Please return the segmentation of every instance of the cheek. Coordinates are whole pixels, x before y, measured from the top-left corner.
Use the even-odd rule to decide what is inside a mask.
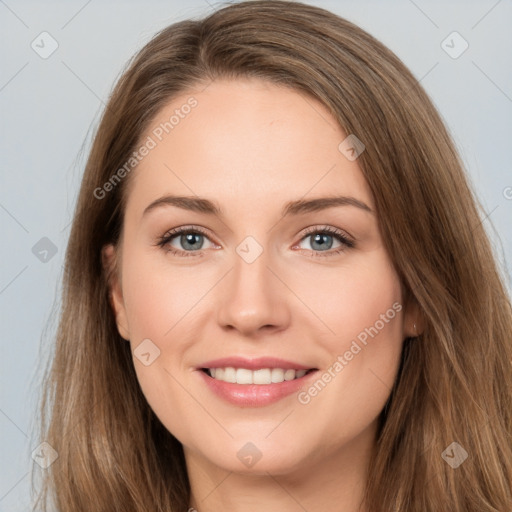
[[[156,267],[154,262],[144,254],[134,251],[124,253],[128,256],[123,260],[123,293],[130,332],[130,340],[134,367],[140,387],[151,408],[168,430],[182,437],[188,432],[182,411],[194,405],[184,390],[183,383],[183,360],[187,345],[182,328],[190,318],[186,315],[191,306],[187,303],[193,298],[186,300],[183,295],[191,295],[188,287],[183,290],[183,283],[178,273]],[[199,299],[196,295],[195,302]]]
[[[329,352],[336,353],[349,349],[351,341],[358,338],[364,343],[365,337],[369,337],[368,330],[374,332],[375,324],[381,338],[401,339],[401,320],[402,301],[400,282],[396,273],[382,249],[363,256],[357,255],[351,260],[337,268],[324,269],[313,279],[301,279],[294,283],[294,290],[305,302],[317,318],[316,324],[325,327],[320,329],[322,333],[321,340],[330,347]]]
[[[204,272],[199,271],[200,266],[186,270],[170,266],[164,258],[156,257],[148,252],[135,247],[124,251],[123,268],[123,294],[130,333],[130,340],[134,365],[140,385],[148,401],[157,415],[162,411],[173,411],[177,401],[182,400],[185,393],[179,383],[183,380],[183,372],[189,369],[187,351],[199,337],[191,335],[191,327],[195,328],[197,315],[200,310],[200,299],[212,286]],[[151,363],[146,366],[143,359],[138,357],[144,345],[144,353],[150,353]]]
[[[201,296],[201,280],[197,274],[193,277],[194,270],[189,271],[191,279],[183,276],[183,271],[178,268],[172,269],[169,265],[161,264],[160,259],[135,249],[128,254],[123,264],[123,294],[133,343],[140,339],[149,338],[161,341],[172,335],[172,331],[181,319],[185,319],[193,304],[197,302]]]
[[[351,417],[351,424],[365,425],[378,415],[387,400],[395,379],[399,364],[403,338],[403,310],[400,283],[396,273],[384,255],[375,253],[373,258],[340,271],[331,279],[328,287],[317,288],[315,295],[321,295],[323,300],[317,301],[321,319],[329,329],[329,333],[316,340],[327,355],[318,381],[299,396],[299,402],[321,414],[326,410],[346,426],[346,418]]]

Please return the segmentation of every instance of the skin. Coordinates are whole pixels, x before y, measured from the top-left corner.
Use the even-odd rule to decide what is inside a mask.
[[[112,303],[120,335],[130,342],[132,350],[148,337],[161,353],[148,367],[134,356],[134,364],[141,389],[161,422],[183,443],[192,492],[191,505],[199,511],[359,511],[369,457],[375,442],[377,419],[388,398],[397,373],[403,338],[417,334],[412,325],[420,322],[416,308],[405,305],[308,404],[300,404],[295,393],[267,407],[238,407],[224,401],[207,389],[196,368],[207,360],[236,355],[248,357],[271,356],[294,361],[326,372],[364,329],[374,325],[394,303],[402,304],[401,284],[383,244],[371,193],[356,160],[350,162],[337,148],[346,136],[322,103],[298,92],[255,79],[217,81],[182,93],[159,112],[141,141],[193,96],[199,103],[141,162],[131,175],[122,236],[117,250],[111,245],[104,248],[104,265],[118,269],[111,285]],[[348,205],[283,217],[280,212],[287,201],[335,195],[351,196],[368,205],[372,212]],[[218,203],[223,216],[194,212],[168,205],[142,214],[148,205],[165,194],[205,197]],[[186,257],[175,255],[156,244],[172,228],[191,225],[203,227],[209,235],[197,238],[191,250],[179,234],[167,245],[190,254]],[[343,243],[327,234],[324,252],[304,230],[308,227],[334,227],[351,236],[356,246],[334,253]],[[235,249],[249,235],[264,249],[260,256],[249,265]],[[255,445],[263,457],[253,466],[245,467],[236,454],[248,441]]]

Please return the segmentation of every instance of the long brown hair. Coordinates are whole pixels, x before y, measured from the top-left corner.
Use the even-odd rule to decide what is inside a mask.
[[[304,93],[323,102],[347,134],[355,134],[367,147],[357,160],[374,196],[382,237],[409,299],[418,303],[425,322],[423,334],[405,341],[399,372],[389,400],[380,416],[378,435],[369,471],[365,499],[367,511],[435,512],[504,512],[512,509],[512,310],[479,214],[481,210],[468,184],[460,158],[434,106],[419,83],[395,55],[361,28],[325,10],[296,2],[274,1],[247,1],[225,7],[201,20],[180,22],[163,29],[134,57],[114,88],[97,130],[83,177],[66,255],[60,322],[41,402],[41,440],[50,443],[59,457],[45,472],[37,506],[46,504],[51,494],[58,512],[184,511],[188,508],[190,491],[181,444],[161,425],[142,394],[134,370],[130,346],[119,336],[109,300],[108,279],[100,259],[103,245],[117,242],[121,232],[128,177],[116,184],[102,200],[95,193],[127,162],[156,113],[177,94],[196,84],[222,78],[257,77]],[[468,453],[467,459],[456,469],[446,461],[461,449]]]

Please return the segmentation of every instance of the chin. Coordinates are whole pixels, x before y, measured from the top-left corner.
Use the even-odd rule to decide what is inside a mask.
[[[304,468],[308,462],[303,444],[294,439],[294,446],[283,446],[282,443],[273,443],[268,440],[242,441],[234,441],[228,445],[219,446],[219,450],[203,452],[199,450],[202,456],[212,464],[227,471],[239,474],[261,476],[289,474]]]

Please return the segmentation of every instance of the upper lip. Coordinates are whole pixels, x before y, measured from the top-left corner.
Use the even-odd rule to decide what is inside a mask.
[[[257,357],[249,359],[240,357],[226,357],[223,358],[207,361],[198,366],[198,369],[211,368],[225,368],[227,367],[242,368],[254,370],[265,368],[276,368],[287,369],[306,370],[313,369],[313,367],[300,364],[295,362],[273,357]]]

